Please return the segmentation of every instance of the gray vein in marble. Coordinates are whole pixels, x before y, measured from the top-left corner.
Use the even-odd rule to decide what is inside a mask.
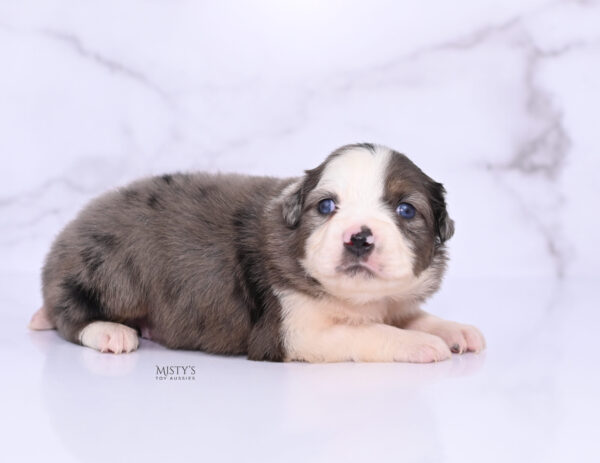
[[[458,38],[440,43],[432,46],[423,48],[412,53],[409,57],[415,59],[427,54],[451,50],[466,50],[474,48],[484,43],[492,37],[503,33],[513,28],[522,21],[522,15],[518,15],[510,18],[503,22],[496,24],[483,27]]]
[[[85,188],[65,177],[55,177],[47,180],[42,184],[35,188],[12,196],[7,196],[0,198],[0,208],[8,207],[13,205],[18,202],[34,201],[43,197],[52,186],[63,186],[72,193],[75,193],[87,196],[96,192],[95,190]]]
[[[483,44],[491,38],[501,34],[512,28],[523,20],[525,12],[511,17],[501,22],[481,27],[473,31],[471,31],[456,38],[430,45],[426,45],[397,57],[387,62],[370,67],[367,72],[369,74],[380,72],[388,72],[408,61],[415,61],[440,52],[451,51],[460,51],[472,49]]]
[[[541,176],[552,183],[556,180],[567,157],[571,144],[570,139],[562,121],[562,110],[554,103],[551,92],[538,83],[538,76],[542,60],[553,55],[544,55],[535,45],[531,37],[527,36],[521,45],[525,54],[523,82],[525,93],[524,109],[533,120],[538,122],[540,126],[531,136],[519,143],[510,159],[504,163],[491,163],[487,166],[490,171],[513,171],[526,176]],[[527,204],[527,198],[513,191],[515,200],[525,211],[535,225],[545,243],[546,249],[554,267],[555,274],[559,280],[563,279],[567,270],[568,259],[567,244],[561,235],[561,227],[546,220],[541,213]],[[564,196],[554,188],[549,193],[559,202]]]
[[[537,46],[531,38],[527,37],[523,44],[526,54],[524,83],[527,94],[525,108],[532,118],[541,122],[542,128],[529,139],[524,141],[518,148],[512,159],[504,165],[490,166],[492,168],[515,170],[526,175],[533,174],[540,174],[552,182],[556,179],[567,157],[571,145],[571,141],[562,121],[563,117],[561,109],[555,104],[551,93],[537,82],[540,66],[544,60],[557,58],[583,46],[581,42],[573,42],[554,50],[544,51]]]
[[[572,142],[562,122],[563,114],[554,102],[551,93],[538,84],[537,79],[540,65],[545,60],[559,58],[575,50],[598,44],[598,40],[587,42],[576,40],[554,49],[544,50],[538,46],[527,32],[526,19],[565,2],[553,2],[526,13],[515,16],[502,23],[482,28],[460,38],[416,51],[403,59],[415,59],[431,53],[449,50],[465,50],[481,45],[494,36],[510,33],[516,33],[521,35],[520,47],[525,51],[525,63],[524,86],[526,90],[526,99],[525,108],[532,118],[540,122],[541,128],[532,137],[520,143],[511,159],[504,163],[486,165],[489,169],[512,170],[528,175],[541,175],[551,181],[556,179],[566,159]],[[574,3],[587,5],[592,3],[578,2]]]
[[[532,119],[539,122],[540,128],[530,137],[519,144],[510,160],[504,163],[486,165],[489,170],[498,172],[511,171],[527,176],[537,176],[543,178],[551,184],[555,184],[567,159],[572,142],[563,123],[563,111],[554,101],[552,93],[538,82],[541,67],[545,60],[559,58],[586,45],[585,43],[574,41],[552,50],[541,50],[529,35],[525,35],[520,45],[525,53],[524,87],[526,92],[525,109]],[[544,213],[528,206],[526,199],[513,190],[513,196],[534,223],[545,243],[548,254],[552,260],[557,278],[561,280],[566,276],[569,259],[569,245],[562,235],[562,227],[558,224],[552,223],[544,217]],[[564,202],[564,196],[555,185],[548,193],[558,203]]]
[[[15,221],[11,224],[18,229],[21,229],[25,227],[32,227],[39,224],[43,220],[53,216],[60,216],[61,210],[55,207],[45,209],[39,212],[32,217],[20,222]]]
[[[170,107],[175,105],[167,92],[141,72],[103,55],[86,47],[80,38],[72,34],[60,31],[49,29],[42,29],[37,32],[43,36],[67,45],[76,53],[83,58],[89,60],[115,74],[121,75],[134,81],[150,90],[156,94]]]
[[[541,176],[551,183],[555,182],[568,155],[571,142],[562,120],[562,111],[554,102],[551,92],[543,87],[538,81],[541,63],[545,59],[560,56],[560,54],[544,54],[535,44],[532,38],[526,33],[524,28],[519,24],[520,47],[524,52],[524,63],[523,84],[525,92],[524,108],[531,118],[539,124],[534,133],[518,144],[509,160],[503,163],[491,163],[487,166],[490,171],[511,171],[527,176]],[[560,281],[566,274],[568,261],[567,244],[561,235],[561,226],[548,222],[541,213],[528,205],[527,197],[513,191],[515,201],[526,211],[545,243],[546,249],[554,267],[555,274]],[[555,188],[548,192],[559,202],[564,196]]]
[[[555,222],[550,223],[544,220],[544,216],[536,212],[531,204],[514,188],[507,184],[505,177],[501,171],[492,171],[491,173],[504,190],[512,197],[523,213],[534,226],[543,239],[548,254],[554,265],[554,273],[558,280],[562,280],[566,275],[569,262],[567,248],[569,247],[561,236],[562,230]],[[557,198],[557,203],[562,203],[565,199],[559,194]]]
[[[80,38],[70,33],[47,28],[36,29],[32,31],[18,29],[7,23],[0,22],[0,28],[10,33],[31,34],[35,34],[64,44],[70,48],[81,57],[90,61],[114,74],[123,76],[141,85],[159,97],[167,107],[174,109],[176,105],[174,100],[169,93],[143,73],[87,47]]]

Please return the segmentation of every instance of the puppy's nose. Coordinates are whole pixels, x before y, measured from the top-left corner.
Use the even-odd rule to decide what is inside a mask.
[[[374,247],[374,237],[370,229],[366,226],[362,226],[360,232],[351,235],[349,241],[344,242],[344,246],[349,252],[358,257],[366,255],[372,251]]]

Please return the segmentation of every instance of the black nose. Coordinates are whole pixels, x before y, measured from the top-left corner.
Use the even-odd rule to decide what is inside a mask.
[[[370,253],[374,247],[373,235],[371,231],[367,226],[361,227],[361,232],[351,235],[350,242],[344,243],[345,248],[351,253],[356,256],[359,257],[366,255]]]

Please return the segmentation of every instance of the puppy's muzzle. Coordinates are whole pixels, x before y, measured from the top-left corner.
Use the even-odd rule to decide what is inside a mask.
[[[370,228],[366,226],[362,226],[360,232],[352,234],[349,239],[350,240],[344,242],[345,249],[351,254],[360,258],[369,255],[372,251],[374,247],[374,237]]]

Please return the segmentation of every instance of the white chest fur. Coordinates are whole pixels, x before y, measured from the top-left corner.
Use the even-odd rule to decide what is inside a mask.
[[[403,307],[401,303],[383,300],[362,305],[356,305],[332,298],[315,298],[293,291],[279,291],[278,295],[282,308],[282,328],[286,352],[288,360],[325,361],[356,360],[358,354],[354,354],[348,348],[348,336],[354,327],[380,330],[384,326],[390,329],[397,329],[383,324],[389,323],[391,319],[401,317],[405,311],[407,316],[413,308],[409,306]],[[373,332],[372,352],[385,352],[377,344],[377,333]],[[367,339],[367,344],[372,343]]]

